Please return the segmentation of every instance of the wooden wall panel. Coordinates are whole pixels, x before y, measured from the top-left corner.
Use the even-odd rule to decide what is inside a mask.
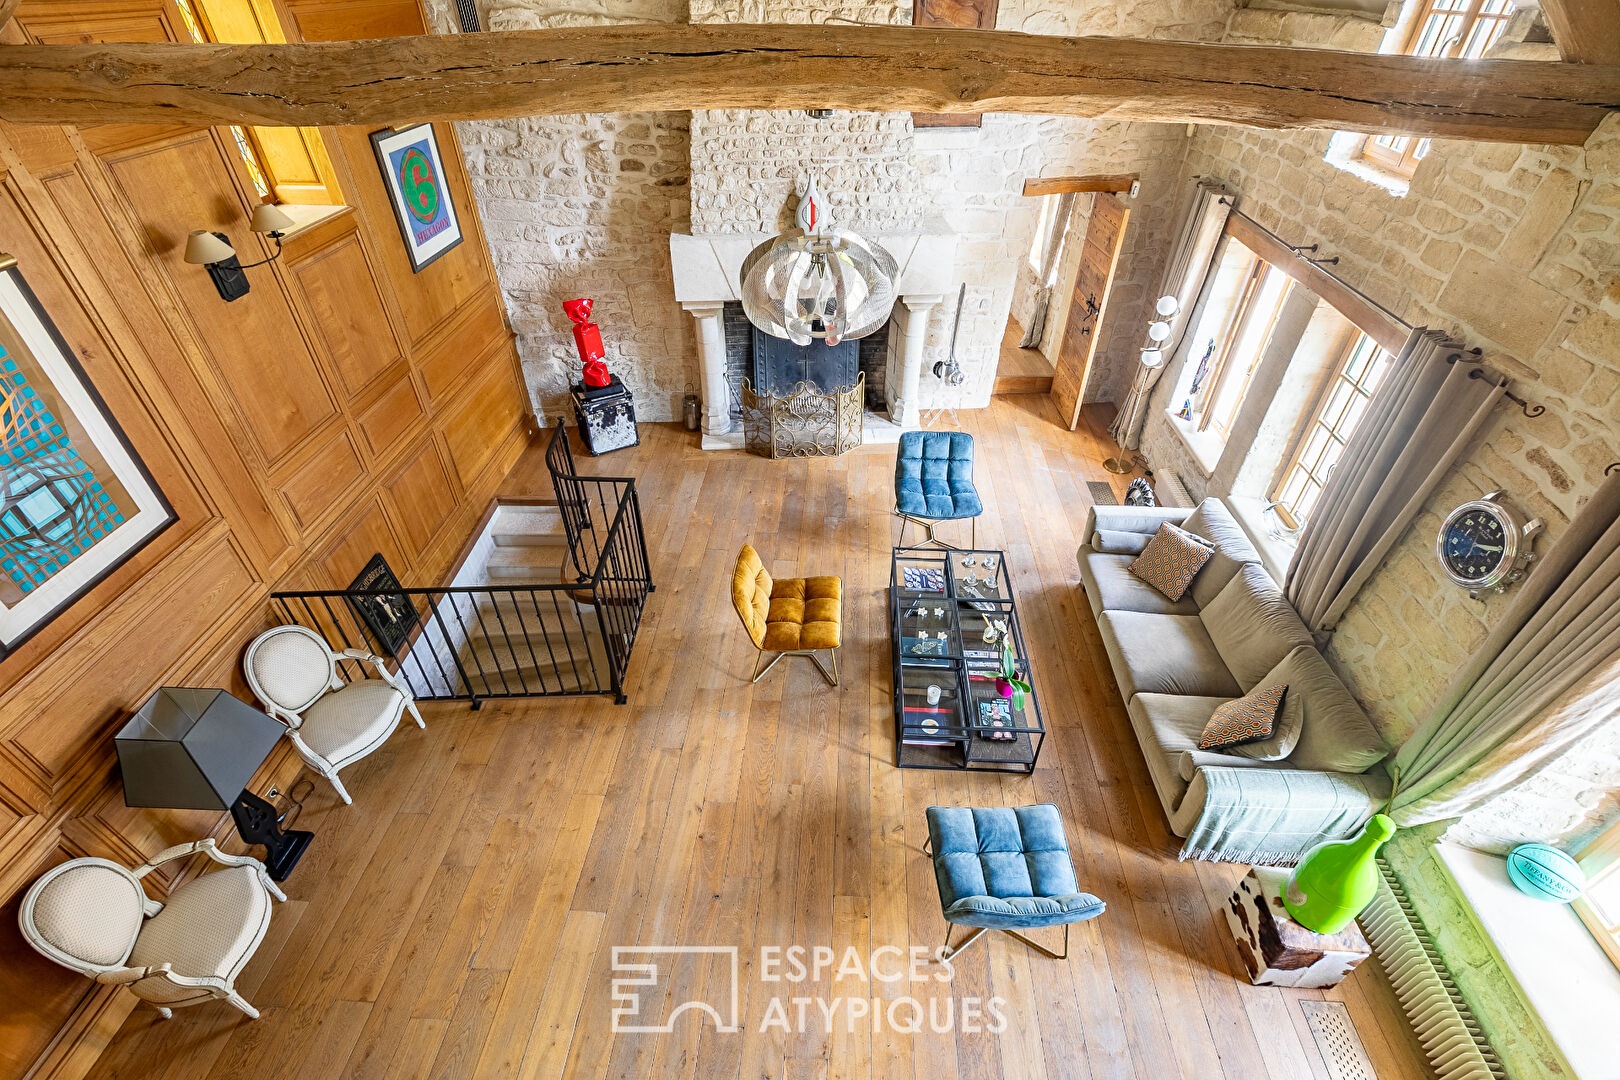
[[[228,818],[125,807],[109,734],[159,684],[221,686],[248,699],[238,666],[245,642],[279,619],[267,598],[272,591],[346,584],[380,550],[407,584],[437,584],[526,440],[528,400],[452,129],[438,129],[449,186],[467,240],[419,274],[411,274],[365,131],[318,132],[351,209],[288,240],[282,260],[249,271],[252,292],[230,305],[219,299],[203,269],[181,261],[185,233],[201,226],[225,232],[247,262],[270,253],[245,227],[252,200],[232,143],[220,133],[171,127],[17,128],[0,123],[0,248],[18,255],[25,273],[178,515],[178,522],[0,665],[0,1027],[0,1080],[80,1077],[131,1007],[131,997],[58,968],[28,949],[16,931],[15,906],[28,884],[55,861],[87,853],[133,863],[180,839],[229,834]],[[108,40],[177,37],[171,0],[24,0],[5,39]],[[421,30],[416,0],[291,0],[290,37],[384,36]],[[288,784],[301,766],[286,744],[261,768],[255,785]],[[174,878],[153,874],[155,895]]]
[[[342,391],[351,399],[366,389],[371,382],[403,356],[392,333],[383,301],[357,231],[352,231],[292,265],[293,274],[300,285],[328,357],[338,377]]]
[[[278,276],[264,269],[248,272],[252,291],[228,305],[221,301],[205,271],[182,261],[187,232],[200,227],[226,234],[244,262],[261,258],[261,241],[247,230],[247,214],[233,174],[211,132],[201,131],[181,139],[119,155],[107,160],[121,193],[145,228],[147,246],[179,293],[180,302],[197,325],[198,336],[266,462],[277,463],[337,411]]]
[[[434,541],[457,508],[456,487],[433,439],[423,441],[415,455],[384,485],[401,537],[409,547],[412,557],[420,557],[431,549]]]

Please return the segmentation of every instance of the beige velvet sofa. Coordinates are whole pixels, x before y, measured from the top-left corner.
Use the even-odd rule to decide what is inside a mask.
[[[1367,801],[1367,814],[1390,790],[1386,774],[1375,766],[1387,755],[1387,747],[1361,708],[1313,645],[1312,636],[1261,563],[1260,556],[1221,500],[1210,498],[1196,508],[1093,506],[1078,557],[1083,583],[1135,733],[1173,832],[1186,838],[1204,810],[1208,767],[1287,769],[1329,775],[1345,782],[1335,786]],[[1283,710],[1295,741],[1283,756],[1266,761],[1250,755],[1280,753],[1288,741],[1215,753],[1199,751],[1196,744],[1215,707],[1250,691],[1269,678],[1289,683]],[[1128,571],[1129,564],[1166,520],[1212,542],[1216,551],[1180,600],[1173,602]]]

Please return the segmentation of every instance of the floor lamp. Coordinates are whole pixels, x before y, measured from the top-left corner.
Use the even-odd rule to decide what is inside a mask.
[[[1136,384],[1126,402],[1134,406],[1139,395],[1144,395],[1149,392],[1146,384],[1150,372],[1162,367],[1166,360],[1162,346],[1172,335],[1171,320],[1179,313],[1180,304],[1176,296],[1166,294],[1156,301],[1155,310],[1158,317],[1151,321],[1147,329],[1148,344],[1140,351],[1140,367],[1135,380]],[[1127,474],[1134,470],[1134,463],[1126,458],[1122,446],[1120,456],[1106,458],[1103,463],[1105,469],[1114,474]]]

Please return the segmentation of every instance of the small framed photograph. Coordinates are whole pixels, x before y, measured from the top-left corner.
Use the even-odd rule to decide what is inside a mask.
[[[349,587],[349,592],[382,593],[378,595],[349,596],[350,605],[382,647],[384,656],[397,659],[419,622],[417,612],[409,596],[403,592],[401,584],[381,553],[376,553]],[[402,590],[390,596],[385,590]]]
[[[414,272],[418,272],[462,242],[463,236],[445,177],[445,172],[432,125],[424,123],[403,129],[389,129],[371,134],[371,139]]]

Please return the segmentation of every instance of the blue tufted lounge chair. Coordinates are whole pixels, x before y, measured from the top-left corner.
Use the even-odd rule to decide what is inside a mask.
[[[1106,904],[1095,896],[1079,891],[1061,819],[1056,806],[1050,803],[1014,808],[927,807],[929,842],[942,908],[948,927],[944,957],[954,956],[990,929],[1005,931],[1052,959],[1067,959],[1069,926],[1102,915]],[[1056,953],[1022,935],[1019,930],[1064,925],[1064,952]],[[955,924],[976,929],[953,950],[948,944]]]
[[[973,437],[965,432],[904,432],[900,438],[895,476],[896,513],[903,519],[899,546],[905,546],[906,524],[914,522],[927,530],[924,542],[944,547],[952,547],[935,537],[934,531],[939,521],[967,518],[972,520],[970,546],[976,546],[976,519],[984,509],[973,482]]]

